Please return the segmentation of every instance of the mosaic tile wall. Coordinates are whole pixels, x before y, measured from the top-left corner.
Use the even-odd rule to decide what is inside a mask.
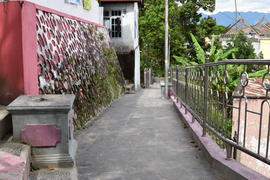
[[[39,78],[39,88],[40,94],[68,94],[72,93],[76,95],[75,105],[74,107],[77,117],[75,123],[76,128],[82,128],[90,120],[99,113],[101,109],[109,105],[115,99],[119,97],[123,90],[124,81],[123,76],[115,51],[110,45],[110,39],[105,28],[53,14],[38,10],[36,15],[37,21],[36,27],[37,31],[37,38],[38,48],[37,52],[38,58]]]

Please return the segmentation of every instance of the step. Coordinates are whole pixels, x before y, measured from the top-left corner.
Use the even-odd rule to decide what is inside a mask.
[[[56,180],[78,180],[78,175],[76,166],[75,166],[71,168],[53,168],[41,169],[30,172],[30,180],[51,180],[49,179]]]
[[[31,153],[30,146],[18,143],[2,143],[0,146],[0,179],[21,180],[29,180],[30,166]]]
[[[9,136],[12,134],[12,123],[11,114],[7,111],[5,106],[0,106],[0,139],[1,141],[8,138],[6,137]]]

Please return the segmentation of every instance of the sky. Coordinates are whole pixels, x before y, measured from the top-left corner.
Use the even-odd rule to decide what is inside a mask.
[[[249,12],[247,11],[259,12],[270,13],[270,0],[237,0],[237,7],[239,12]],[[215,9],[214,14],[218,13],[218,12],[231,11],[235,11],[235,0],[216,0],[216,11]],[[213,14],[213,13],[209,13],[209,12],[206,14]]]

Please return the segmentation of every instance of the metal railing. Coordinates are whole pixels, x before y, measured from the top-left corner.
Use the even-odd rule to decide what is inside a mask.
[[[174,95],[177,99],[177,102],[192,114],[194,121],[197,120],[203,127],[202,137],[208,132],[222,147],[226,147],[227,153],[227,158],[232,158],[234,151],[234,156],[237,151],[243,152],[265,163],[270,164],[269,155],[270,121],[270,99],[269,95],[270,85],[270,71],[269,73],[270,60],[228,60],[218,62],[202,64],[196,66],[180,67],[171,68],[171,78]]]

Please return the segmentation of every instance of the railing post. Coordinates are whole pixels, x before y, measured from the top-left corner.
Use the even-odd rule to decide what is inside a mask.
[[[226,159],[228,160],[232,159],[232,151],[233,149],[231,144],[227,143],[226,143],[225,147],[226,145]]]
[[[207,104],[208,100],[208,77],[209,71],[208,73],[208,68],[206,65],[204,68],[204,110],[203,125],[203,131],[202,136],[205,136],[206,134],[206,124],[208,113],[208,102]]]
[[[187,102],[188,100],[187,94],[188,92],[188,71],[189,70],[185,69],[185,103],[188,104]],[[185,106],[185,115],[187,113],[187,109]]]
[[[179,77],[178,72],[179,70],[177,65],[176,70],[176,93],[175,91],[177,103],[179,102],[178,95],[178,88],[179,84],[178,86]]]

